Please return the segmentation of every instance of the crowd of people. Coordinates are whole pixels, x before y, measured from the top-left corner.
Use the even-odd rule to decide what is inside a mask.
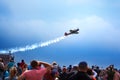
[[[70,65],[68,67],[64,66],[61,67],[57,64],[59,63],[54,62],[51,64],[46,62],[34,60],[31,61],[29,66],[26,64],[24,60],[21,60],[21,62],[18,62],[17,65],[15,63],[13,59],[11,59],[9,63],[5,64],[4,63],[1,57],[0,60],[0,80],[120,80],[120,73],[116,68],[115,70],[114,65],[111,65],[104,69],[101,69],[97,66],[88,67],[88,65],[86,61],[79,61],[81,62],[77,64],[79,65],[74,66]]]

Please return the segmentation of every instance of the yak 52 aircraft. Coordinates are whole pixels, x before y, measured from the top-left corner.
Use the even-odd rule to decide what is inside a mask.
[[[63,35],[67,36],[73,34],[78,34],[79,33],[79,29],[75,29],[73,30],[69,30],[69,33],[65,32],[65,34]]]

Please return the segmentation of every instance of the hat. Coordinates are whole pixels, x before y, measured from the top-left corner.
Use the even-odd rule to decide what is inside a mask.
[[[88,62],[83,61],[79,63],[79,67],[86,68],[88,66],[87,63]]]
[[[53,65],[57,65],[57,63],[55,61],[51,64]]]

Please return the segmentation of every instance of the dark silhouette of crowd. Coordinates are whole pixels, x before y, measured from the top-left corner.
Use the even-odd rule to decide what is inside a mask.
[[[120,80],[120,71],[114,68],[114,65],[110,65],[104,69],[100,69],[99,66],[93,66],[89,67],[87,62],[85,61],[81,61],[77,64],[79,65],[69,65],[68,67],[66,66],[59,66],[59,64],[55,62],[51,63],[51,64],[46,62],[34,60],[33,59],[30,63],[30,65],[27,65],[24,60],[22,60],[16,64],[15,63],[14,59],[12,59],[8,62],[10,63],[4,64],[4,63],[1,57],[0,60],[0,80]]]

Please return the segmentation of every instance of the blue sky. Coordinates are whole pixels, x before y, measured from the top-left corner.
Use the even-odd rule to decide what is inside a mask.
[[[7,50],[11,48],[22,47],[36,43],[43,42],[57,38],[63,36],[66,31],[68,32],[70,29],[79,28],[81,33],[77,35],[73,35],[64,39],[57,43],[44,47],[28,51],[14,53],[17,62],[24,58],[27,63],[31,60],[34,59],[45,61],[52,63],[52,61],[55,61],[61,65],[76,64],[80,62],[81,61],[86,60],[89,65],[94,64],[102,66],[107,66],[110,64],[115,64],[115,66],[120,67],[119,65],[120,47],[120,26],[119,28],[120,22],[120,1],[118,0],[64,0],[13,0],[0,0],[0,50]]]

